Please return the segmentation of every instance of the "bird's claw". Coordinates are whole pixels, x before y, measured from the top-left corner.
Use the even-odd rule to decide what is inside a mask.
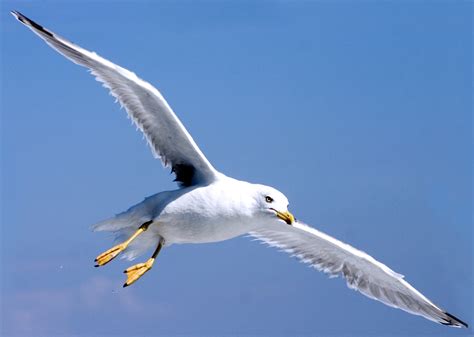
[[[106,264],[116,257],[116,256],[124,250],[125,250],[127,246],[123,243],[122,243],[115,246],[101,254],[97,256],[95,260],[96,264],[95,266],[97,267],[102,266]]]
[[[125,287],[129,286],[135,282],[141,277],[148,271],[151,269],[154,262],[154,258],[150,258],[149,260],[144,263],[139,263],[128,268],[123,272],[127,275],[127,279],[123,286],[124,287]]]

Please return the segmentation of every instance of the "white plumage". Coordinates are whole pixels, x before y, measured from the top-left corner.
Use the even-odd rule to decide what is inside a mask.
[[[332,276],[342,275],[345,279],[349,288],[356,290],[369,297],[390,306],[401,309],[416,315],[420,315],[435,322],[444,322],[449,320],[449,316],[404,280],[404,276],[395,272],[385,265],[376,260],[367,254],[300,222],[296,222],[292,227],[288,226],[275,230],[271,228],[261,229],[250,234],[272,246],[280,248],[296,257],[305,263]]]
[[[146,228],[123,249],[125,258],[133,259],[152,246],[159,244],[155,257],[162,246],[178,243],[202,243],[226,240],[247,233],[271,245],[282,249],[308,264],[333,276],[341,275],[346,278],[348,286],[375,300],[436,322],[456,327],[467,326],[467,324],[439,308],[404,280],[402,276],[368,255],[294,219],[287,209],[288,201],[284,195],[273,188],[232,179],[215,170],[198,147],[158,90],[129,71],[60,37],[17,12],[11,13],[52,47],[71,61],[87,68],[117,99],[145,136],[155,156],[161,159],[164,166],[171,167],[181,188],[177,190],[158,193],[120,214],[95,225],[94,230],[114,232],[121,239],[125,240],[146,224]]]

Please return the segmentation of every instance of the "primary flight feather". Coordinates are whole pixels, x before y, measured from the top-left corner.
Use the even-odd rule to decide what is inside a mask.
[[[74,44],[39,25],[18,12],[12,11],[13,15],[54,49],[75,63],[85,67],[104,85],[126,110],[128,114],[143,133],[155,156],[161,159],[164,166],[172,169],[181,188],[176,190],[157,193],[122,213],[95,225],[94,230],[114,232],[122,242],[96,257],[96,266],[104,265],[123,252],[125,257],[132,259],[153,246],[155,250],[150,259],[126,269],[127,279],[124,286],[129,286],[151,269],[156,258],[162,248],[177,243],[201,243],[221,241],[248,233],[256,238],[281,249],[295,256],[303,262],[334,276],[341,275],[346,279],[348,286],[371,298],[439,323],[455,327],[468,327],[465,323],[434,304],[404,280],[402,276],[363,252],[356,249],[296,220],[288,210],[288,200],[282,193],[271,187],[237,180],[226,176],[215,169],[206,158],[158,90],[129,71],[101,57]]]

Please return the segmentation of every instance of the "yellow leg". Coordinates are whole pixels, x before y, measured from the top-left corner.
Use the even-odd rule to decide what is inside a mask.
[[[144,263],[139,263],[128,268],[123,272],[127,275],[127,279],[123,286],[124,287],[129,286],[135,282],[141,277],[148,271],[152,268],[153,264],[163,245],[164,241],[163,239],[160,239],[158,245],[153,254],[151,258]]]
[[[103,266],[109,262],[113,259],[120,253],[127,248],[130,243],[143,232],[147,230],[152,221],[148,221],[139,227],[139,229],[128,239],[122,243],[115,246],[101,254],[97,256],[95,260],[96,264],[95,267]]]

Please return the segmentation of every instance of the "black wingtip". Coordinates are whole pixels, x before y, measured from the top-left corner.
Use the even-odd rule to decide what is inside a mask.
[[[12,10],[11,13],[17,20],[26,25],[32,27],[37,30],[53,38],[53,34],[40,25],[35,22],[16,10]]]
[[[25,16],[21,13],[15,10],[12,10],[10,13],[18,20],[23,23],[27,23],[28,21],[32,21]]]
[[[21,21],[22,14],[19,12],[15,10],[13,10],[9,12],[18,20]]]
[[[463,321],[447,312],[445,312],[443,313],[451,319],[445,323],[444,321],[442,324],[446,325],[462,327],[468,328],[468,324],[464,322]]]

